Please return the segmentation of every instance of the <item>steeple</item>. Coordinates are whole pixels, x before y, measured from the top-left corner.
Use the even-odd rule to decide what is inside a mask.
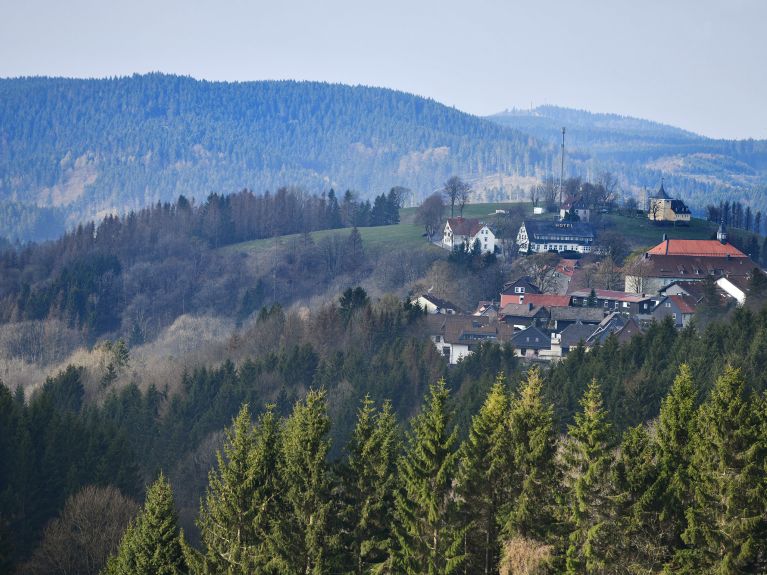
[[[722,218],[717,233],[717,238],[722,244],[726,244],[728,236],[724,222]]]
[[[661,185],[655,197],[657,199],[670,199],[670,197],[666,192],[664,186],[664,178],[662,177],[661,181]]]

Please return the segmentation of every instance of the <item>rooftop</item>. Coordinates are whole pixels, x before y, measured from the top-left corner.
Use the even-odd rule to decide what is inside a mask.
[[[602,299],[615,300],[623,302],[638,303],[651,299],[650,296],[613,290],[595,289],[594,291],[597,298]],[[570,293],[571,296],[581,298],[588,298],[591,294],[591,290],[578,290]]]
[[[646,252],[651,255],[669,255],[688,256],[711,257],[747,257],[747,256],[729,243],[722,244],[719,240],[695,240],[673,239],[667,239]]]
[[[447,221],[454,235],[465,236],[469,236],[471,237],[475,235],[485,226],[479,219],[471,219],[458,217],[456,218],[448,218]]]

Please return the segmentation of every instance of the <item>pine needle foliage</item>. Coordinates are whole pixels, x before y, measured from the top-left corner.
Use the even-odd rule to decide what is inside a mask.
[[[456,526],[457,511],[453,491],[453,482],[458,463],[458,453],[456,449],[458,430],[452,423],[452,410],[449,404],[449,392],[443,378],[431,386],[421,413],[414,418],[408,435],[405,454],[399,459],[398,466],[401,487],[396,496],[395,519],[395,528],[398,545],[394,572],[410,575],[448,575],[457,571],[464,559],[464,536],[467,530]]]
[[[605,573],[608,523],[611,516],[610,485],[610,465],[612,456],[610,446],[610,427],[597,380],[592,380],[580,402],[582,410],[576,414],[574,424],[569,426],[567,442],[564,447],[564,459],[568,506],[567,519],[570,529],[565,557],[565,572],[573,575]]]
[[[130,524],[121,542],[116,555],[110,558],[104,571],[105,575],[182,575],[188,572],[182,549],[181,538],[171,487],[165,476],[161,473],[158,478],[148,489],[144,506],[137,518]]]
[[[479,411],[472,419],[468,437],[461,447],[457,483],[457,490],[462,521],[467,528],[464,571],[472,573],[497,574],[501,553],[498,521],[501,508],[509,495],[512,470],[508,444],[509,398],[504,376],[501,372],[496,379]]]

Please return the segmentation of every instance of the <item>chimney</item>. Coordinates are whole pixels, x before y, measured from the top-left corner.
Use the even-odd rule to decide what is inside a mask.
[[[664,234],[665,248],[665,254],[668,255],[669,247],[670,240],[668,238],[666,234]]]

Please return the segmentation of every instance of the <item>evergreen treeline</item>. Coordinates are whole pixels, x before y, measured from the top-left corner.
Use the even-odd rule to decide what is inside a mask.
[[[98,224],[82,225],[55,241],[0,251],[0,323],[59,318],[91,339],[106,333],[119,332],[133,343],[141,343],[182,313],[212,311],[220,315],[243,319],[275,299],[287,303],[290,293],[327,281],[340,274],[358,271],[366,260],[358,227],[397,224],[404,190],[396,187],[376,198],[373,204],[348,191],[339,200],[334,191],[312,196],[299,190],[282,188],[275,193],[255,194],[247,190],[228,196],[212,194],[199,206],[182,196],[175,202],[155,205],[121,217],[111,215]],[[243,270],[238,256],[214,250],[233,243],[298,233],[305,234],[298,255],[281,257],[273,269],[256,277]],[[349,227],[353,230],[346,240],[328,237],[315,244],[310,235],[311,231]],[[272,276],[271,297],[268,301],[265,280]],[[289,288],[277,288],[278,276]]]
[[[126,495],[135,497],[141,493],[140,466],[129,444],[115,426],[84,405],[84,390],[79,369],[71,367],[58,376],[48,380],[26,405],[20,389],[14,394],[0,382],[0,571],[7,572],[13,559],[24,556],[31,551],[44,524],[61,509],[66,499],[85,485],[115,485]]]
[[[728,365],[699,404],[700,387],[688,365],[681,364],[654,426],[638,425],[618,435],[609,423],[598,380],[589,382],[566,434],[557,435],[553,406],[545,400],[540,372],[532,369],[514,393],[500,374],[470,424],[467,438],[460,443],[453,402],[444,379],[431,385],[420,411],[403,431],[386,403],[378,407],[366,397],[358,411],[356,424],[341,461],[329,462],[331,422],[327,412],[326,392],[313,390],[295,404],[289,416],[281,419],[269,407],[254,425],[246,404],[229,428],[199,511],[200,547],[192,546],[180,536],[169,486],[162,476],[148,491],[146,506],[129,528],[104,573],[294,574],[363,573],[431,574],[470,573],[708,573],[729,574],[765,572],[767,562],[767,396],[751,393],[741,371]]]
[[[260,192],[294,184],[316,194],[332,186],[370,192],[387,189],[396,181],[414,190],[418,198],[427,196],[452,174],[476,175],[498,171],[531,175],[551,163],[549,147],[541,147],[525,135],[427,99],[387,89],[311,82],[277,81],[227,83],[199,81],[186,77],[153,74],[107,79],[24,78],[0,79],[0,122],[4,152],[0,156],[0,201],[18,198],[27,205],[62,206],[73,224],[112,209],[124,212],[175,199],[181,193],[201,201],[213,190],[233,191],[246,187]],[[0,235],[10,235],[8,230],[0,229]]]

